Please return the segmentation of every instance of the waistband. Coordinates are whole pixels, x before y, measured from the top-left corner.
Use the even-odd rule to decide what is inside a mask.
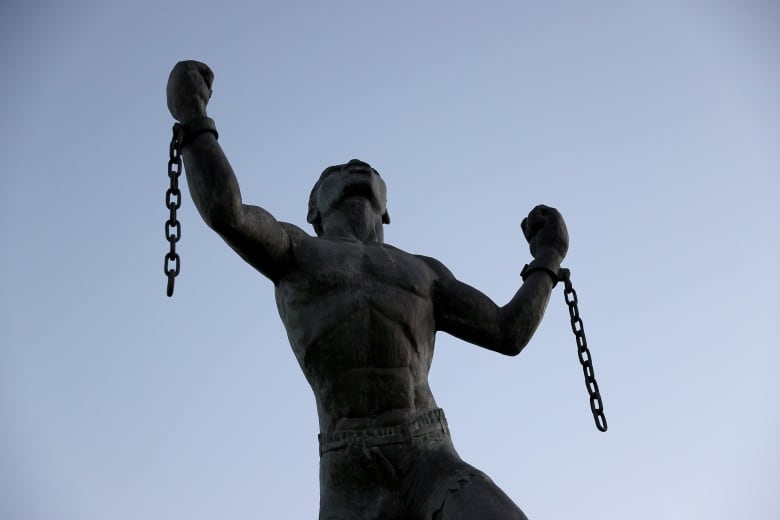
[[[349,446],[359,446],[363,448],[383,446],[387,445],[411,443],[414,438],[421,437],[432,433],[439,432],[449,435],[449,430],[443,409],[435,409],[421,415],[409,422],[397,425],[375,428],[355,430],[339,430],[331,432],[326,432],[318,434],[320,456],[327,452],[343,449]]]

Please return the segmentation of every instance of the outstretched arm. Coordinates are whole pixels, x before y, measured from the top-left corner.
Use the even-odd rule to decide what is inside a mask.
[[[262,208],[243,204],[238,183],[231,166],[214,135],[209,132],[201,132],[186,140],[182,152],[189,189],[194,202],[204,221],[222,237],[243,258],[274,282],[281,278],[293,266],[288,225],[281,224],[272,215]],[[210,97],[213,74],[207,65],[194,61],[183,61],[176,65],[170,75],[167,88],[168,107],[173,117],[186,126],[195,124],[206,117],[206,106]]]
[[[529,244],[534,260],[525,281],[509,303],[501,308],[480,291],[456,279],[449,270],[436,260],[428,259],[429,263],[438,276],[434,288],[434,304],[437,329],[479,346],[507,355],[517,355],[528,343],[541,321],[554,283],[550,272],[557,272],[568,248],[568,236],[564,220],[556,209],[538,205],[523,222],[522,227]]]

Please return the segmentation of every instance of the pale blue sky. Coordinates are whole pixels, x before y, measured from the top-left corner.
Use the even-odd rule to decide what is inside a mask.
[[[456,446],[464,458],[492,476],[532,519],[776,519],[780,508],[780,406],[778,314],[780,225],[780,7],[773,1],[521,2],[110,2],[5,2],[0,9],[0,239],[0,519],[16,520],[315,519],[318,499],[315,401],[291,353],[275,307],[272,285],[240,260],[201,222],[187,194],[182,209],[182,270],[173,300],[165,297],[163,221],[170,125],[164,94],[168,73],[177,60],[195,58],[209,63],[217,75],[210,109],[247,200],[305,228],[307,193],[323,167],[358,157],[376,166],[388,184],[392,224],[385,229],[387,243],[440,259],[459,277],[504,304],[519,286],[519,271],[530,257],[518,223],[537,202],[559,207],[572,235],[568,258],[611,430],[599,434],[593,425],[561,289],[557,288],[538,334],[520,357],[506,358],[440,334],[431,378],[434,394],[448,415]]]

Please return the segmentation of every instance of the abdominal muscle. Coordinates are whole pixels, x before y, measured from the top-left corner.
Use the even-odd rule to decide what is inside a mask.
[[[404,334],[399,326],[369,307],[353,314],[334,329],[323,335],[304,349],[295,349],[301,366],[315,394],[319,414],[321,431],[370,428],[397,424],[414,418],[419,414],[435,409],[436,405],[427,380],[433,346],[421,342]]]
[[[347,371],[342,379],[334,384],[324,384],[320,386],[318,404],[322,431],[331,431],[373,428],[394,425],[406,422],[420,414],[437,408],[427,382],[415,381],[409,370],[405,368],[387,369],[365,368]]]
[[[383,426],[405,421],[436,408],[427,380],[433,352],[435,329],[432,303],[427,289],[431,282],[428,272],[417,259],[391,249],[358,248],[353,256],[346,255],[340,263],[329,261],[304,266],[278,283],[276,289],[277,304],[295,355],[315,395],[322,431]],[[390,254],[395,255],[390,263],[383,262]]]

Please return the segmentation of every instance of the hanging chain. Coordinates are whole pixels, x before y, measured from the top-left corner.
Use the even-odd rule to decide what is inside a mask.
[[[564,282],[564,297],[569,309],[571,321],[571,327],[576,339],[579,359],[582,366],[590,402],[590,407],[598,430],[603,432],[607,431],[607,422],[605,417],[603,404],[595,376],[590,352],[588,348],[582,320],[579,314],[577,295],[570,280],[570,270],[565,268],[560,270],[560,280]]]
[[[181,192],[178,185],[178,181],[182,171],[181,149],[179,135],[179,123],[173,125],[173,134],[170,144],[168,167],[168,175],[170,179],[170,187],[166,192],[166,207],[170,210],[169,218],[165,223],[165,235],[170,245],[170,249],[164,258],[164,272],[167,277],[167,297],[173,296],[175,277],[180,273],[180,258],[176,250],[176,243],[181,239],[181,225],[177,218],[177,210],[181,205]]]

